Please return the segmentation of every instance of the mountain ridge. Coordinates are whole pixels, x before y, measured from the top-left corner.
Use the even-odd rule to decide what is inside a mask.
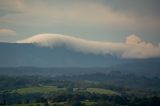
[[[0,65],[1,67],[6,66],[6,67],[13,66],[27,66],[40,67],[38,66],[45,67],[80,67],[84,65],[85,66],[96,66],[105,66],[105,62],[107,62],[109,64],[114,60],[115,63],[118,60],[117,57],[111,56],[110,54],[101,56],[101,55],[90,54],[86,54],[79,52],[74,51],[63,46],[51,48],[45,47],[41,47],[34,44],[26,44],[8,43],[0,43],[0,51],[1,49],[0,56]],[[105,59],[106,57],[107,59],[107,60]]]
[[[83,67],[81,68],[86,67],[114,67],[114,69],[117,65],[122,64],[121,68],[122,67],[125,67],[129,69],[129,66],[132,68],[132,65],[128,65],[130,63],[134,63],[134,68],[137,69],[136,66],[138,66],[140,67],[139,63],[144,65],[141,65],[142,69],[145,70],[145,67],[147,71],[148,70],[150,66],[154,68],[154,64],[159,64],[160,62],[160,58],[156,58],[138,59],[128,59],[120,58],[114,55],[108,54],[104,54],[102,55],[98,54],[86,53],[75,51],[70,48],[68,48],[64,45],[59,46],[51,48],[49,47],[43,47],[36,45],[32,43],[0,43],[0,51],[1,49],[0,56],[0,67]],[[158,71],[160,68],[156,66]],[[119,66],[118,66],[119,68],[121,67]]]

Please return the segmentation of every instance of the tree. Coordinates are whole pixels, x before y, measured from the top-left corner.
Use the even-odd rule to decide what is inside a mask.
[[[40,104],[36,104],[36,106],[40,106]]]
[[[151,98],[150,103],[151,106],[159,106],[160,104],[160,98],[155,96]]]
[[[70,106],[84,106],[84,104],[83,104],[79,101],[73,101],[75,102],[71,102]]]
[[[43,104],[45,105],[43,106],[49,106],[48,102],[47,102]]]

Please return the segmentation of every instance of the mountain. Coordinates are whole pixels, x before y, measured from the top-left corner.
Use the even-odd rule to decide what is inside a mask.
[[[79,52],[67,47],[67,46],[63,45],[54,47],[48,47],[40,46],[36,44],[32,43],[0,43],[0,65],[1,69],[0,67],[1,74],[3,70],[9,73],[13,73],[10,71],[13,70],[17,73],[20,73],[19,69],[20,71],[24,70],[23,73],[25,73],[24,71],[28,72],[27,75],[32,75],[31,72],[34,75],[37,75],[39,69],[39,72],[44,73],[46,73],[42,71],[46,71],[48,72],[47,76],[50,73],[56,73],[56,75],[64,75],[94,73],[100,72],[101,73],[107,73],[111,71],[120,71],[124,73],[133,73],[146,76],[150,76],[155,77],[160,76],[160,58],[136,59],[127,59],[118,57],[114,55],[108,54],[98,54]],[[33,70],[37,70],[34,73]],[[23,67],[21,68],[16,68],[17,67]],[[31,68],[33,67],[38,67],[36,68]],[[56,67],[57,68],[52,68],[52,67]],[[5,67],[7,68],[2,68]]]
[[[47,72],[49,76],[49,73],[53,75],[67,75],[80,74],[99,73],[107,73],[111,71],[119,71],[125,73],[130,73],[139,75],[144,76],[148,76],[155,77],[160,76],[160,71],[159,73],[160,67],[160,47],[143,41],[136,40],[137,38],[136,36],[132,36],[128,38],[126,42],[122,43],[104,42],[88,40],[69,36],[56,34],[41,34],[37,35],[24,39],[25,40],[20,40],[15,43],[0,43],[0,68],[1,73],[7,74],[1,71],[4,71],[12,74],[11,70],[18,74],[23,71],[26,75],[36,75],[39,71],[41,75]]]
[[[105,67],[125,62],[125,61],[120,59],[115,56],[109,55],[111,54],[102,55],[87,53],[78,52],[68,48],[65,46],[64,45],[56,47],[51,48],[49,47],[43,47],[30,43],[32,44],[10,43],[0,43],[0,51],[1,49],[0,56],[0,67],[21,67],[25,66],[38,67]]]
[[[154,58],[150,59],[141,59],[136,61],[135,59],[134,61],[120,64],[114,65],[110,67],[107,68],[111,71],[117,71],[117,70],[123,73],[128,73],[128,74],[130,73],[141,76],[154,77],[159,77],[160,75],[160,59],[158,58]]]

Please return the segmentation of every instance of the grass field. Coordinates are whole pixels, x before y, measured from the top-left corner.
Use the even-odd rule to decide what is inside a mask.
[[[39,104],[39,106],[44,106],[44,103],[30,103],[28,104],[19,104],[5,105],[0,105],[3,106],[37,106],[35,105]],[[86,101],[82,101],[80,102],[86,105],[84,106],[90,106],[96,103],[97,102]],[[61,104],[64,104],[64,102],[60,102],[58,103],[50,103],[49,106],[54,106],[52,105],[56,104],[56,106],[64,106]],[[67,104],[66,106],[68,106]]]
[[[8,105],[4,105],[5,106],[36,106],[36,104],[39,104],[40,106],[44,106],[44,103],[31,103],[29,104],[18,104]],[[3,105],[2,105],[2,106],[3,106]]]
[[[33,93],[48,93],[52,92],[65,91],[65,88],[58,88],[55,86],[37,86],[39,87],[34,87],[22,88],[12,91],[15,92],[22,94]]]
[[[86,101],[81,101],[81,103],[83,103],[87,106],[91,106],[95,104],[96,102],[85,100]]]
[[[34,87],[22,88],[14,90],[13,92],[16,92],[21,94],[34,93],[46,93],[55,92],[59,92],[66,91],[66,88],[58,88],[55,86],[37,86],[39,87]],[[81,90],[84,92],[87,92],[99,94],[114,95],[118,95],[120,94],[116,92],[108,89],[96,88],[89,88]],[[31,103],[27,104],[21,104],[5,105],[6,106],[37,106],[35,105],[39,104],[39,106],[44,106],[44,103]],[[96,104],[96,102],[87,100],[82,101],[80,102],[84,104],[87,106],[91,106],[95,104]],[[53,106],[53,104],[59,104],[59,106],[64,103],[60,102],[56,102],[54,103],[50,103],[50,105],[48,106]],[[72,92],[76,92],[75,90],[79,88],[74,88],[74,91]]]
[[[112,95],[120,95],[116,92],[111,90],[99,88],[87,88],[87,91],[91,93],[103,94]]]
[[[34,87],[22,88],[14,90],[13,92],[16,92],[21,94],[34,93],[44,93],[57,92],[66,91],[66,88],[58,88],[55,86],[37,86],[39,87]],[[83,91],[83,92],[87,92],[99,94],[114,95],[118,95],[118,93],[112,90],[99,88],[88,88],[84,90]],[[75,90],[76,89],[78,88],[74,88],[74,92]]]

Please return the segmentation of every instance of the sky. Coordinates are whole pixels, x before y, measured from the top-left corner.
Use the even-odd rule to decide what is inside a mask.
[[[90,40],[102,41],[119,42],[125,42],[128,36],[135,35],[142,39],[146,42],[156,45],[160,44],[160,11],[159,13],[160,7],[160,0],[0,0],[0,42],[15,42],[20,40],[25,39],[38,34],[48,33],[57,34],[67,35],[71,36],[85,39]]]

